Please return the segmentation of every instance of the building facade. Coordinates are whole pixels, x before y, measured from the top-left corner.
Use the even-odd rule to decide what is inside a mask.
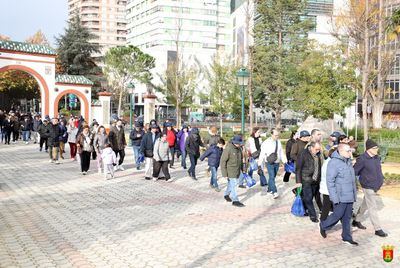
[[[98,56],[104,55],[107,50],[111,47],[126,44],[126,30],[125,9],[127,2],[126,0],[68,0],[68,11],[69,19],[73,18],[77,13],[79,15],[83,26],[90,30],[90,32],[96,37],[91,42],[99,44],[101,49],[101,55],[94,55]]]
[[[230,31],[229,27],[230,9],[230,0],[192,0],[188,1],[180,0],[132,0],[127,3],[126,9],[127,29],[127,43],[138,47],[143,51],[151,55],[156,58],[156,66],[153,71],[154,83],[159,85],[161,82],[160,76],[164,75],[168,65],[172,63],[178,56],[184,61],[186,66],[195,65],[197,68],[209,66],[214,56],[217,52],[224,53],[229,45],[230,41]],[[197,85],[197,92],[205,90],[207,83],[200,79]],[[136,88],[136,92],[139,96],[146,93],[146,87],[139,84]],[[202,104],[199,98],[195,98],[195,102],[200,105]],[[158,101],[162,104],[163,97],[160,94]],[[178,43],[178,55],[177,53],[177,41]],[[143,105],[139,101],[138,105]]]

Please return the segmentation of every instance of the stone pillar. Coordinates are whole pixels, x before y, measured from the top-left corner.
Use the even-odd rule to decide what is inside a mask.
[[[106,92],[99,92],[98,94],[101,107],[100,111],[98,115],[93,115],[96,119],[100,125],[102,125],[107,129],[111,128],[110,127],[110,116],[111,112],[110,109],[110,105],[112,93]]]
[[[153,119],[155,119],[155,102],[157,98],[157,96],[153,94],[149,94],[144,96],[144,122],[145,124],[150,122]]]

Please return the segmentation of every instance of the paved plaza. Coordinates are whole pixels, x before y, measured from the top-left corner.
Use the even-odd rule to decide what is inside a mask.
[[[247,207],[237,208],[224,201],[222,192],[218,193],[208,188],[209,180],[206,176],[204,163],[197,168],[199,181],[194,181],[187,177],[187,173],[179,168],[172,170],[172,176],[177,179],[171,183],[163,181],[145,181],[141,171],[133,169],[132,151],[127,149],[126,170],[117,172],[114,180],[105,181],[97,172],[96,163],[92,161],[90,175],[81,176],[78,164],[67,159],[58,165],[48,163],[48,154],[38,151],[37,145],[0,145],[0,267],[386,267],[400,267],[400,201],[382,197],[383,205],[380,215],[384,230],[390,234],[388,238],[374,236],[371,222],[365,221],[368,230],[354,230],[353,239],[361,244],[357,247],[343,244],[340,237],[341,229],[340,224],[324,239],[320,236],[318,226],[307,218],[296,218],[289,213],[294,197],[290,190],[294,184],[293,179],[288,186],[283,186],[281,175],[277,180],[281,197],[275,200],[269,194],[263,195],[259,185],[249,190],[239,189],[240,198]],[[383,263],[381,247],[385,244],[395,245],[395,258],[391,264]],[[222,189],[227,184],[220,179]]]

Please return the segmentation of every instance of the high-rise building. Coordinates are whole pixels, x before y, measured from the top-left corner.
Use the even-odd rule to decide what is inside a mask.
[[[126,30],[125,9],[127,1],[125,0],[68,0],[68,8],[69,20],[77,14],[79,15],[83,26],[90,30],[90,31],[96,38],[90,41],[100,45],[102,54],[104,55],[108,48],[120,45],[125,45],[126,41]]]
[[[193,64],[197,62],[204,66],[209,65],[217,51],[222,52],[227,48],[230,42],[230,31],[229,27],[230,9],[230,0],[132,0],[127,3],[127,11],[126,15],[127,23],[127,43],[137,46],[145,52],[156,58],[156,67],[153,71],[156,84],[158,76],[164,74],[168,64],[177,57],[176,41],[179,41],[179,56],[185,61],[186,65]],[[206,85],[199,83],[197,89],[201,91]]]

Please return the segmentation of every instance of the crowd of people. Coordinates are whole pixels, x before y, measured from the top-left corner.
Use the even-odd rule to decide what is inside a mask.
[[[221,191],[218,181],[218,168],[227,184],[223,197],[235,207],[244,207],[237,194],[237,188],[246,188],[246,178],[252,178],[258,175],[263,194],[269,194],[275,199],[279,197],[276,180],[281,164],[285,165],[284,183],[288,183],[291,176],[295,178],[297,188],[301,187],[301,196],[306,215],[315,223],[320,222],[320,233],[325,238],[328,230],[341,221],[343,241],[355,245],[359,245],[352,239],[351,228],[367,229],[360,221],[368,210],[376,235],[383,237],[388,235],[382,230],[377,213],[377,194],[384,181],[378,151],[380,146],[371,140],[367,141],[364,153],[355,159],[357,144],[354,139],[336,131],[331,134],[326,146],[322,146],[322,132],[318,129],[314,129],[310,132],[306,130],[292,133],[284,148],[281,142],[279,129],[272,129],[269,134],[256,127],[252,130],[246,142],[241,135],[236,135],[227,142],[219,135],[217,127],[211,127],[203,138],[198,128],[183,125],[179,130],[174,129],[174,123],[167,121],[161,124],[153,120],[147,124],[135,121],[135,126],[129,135],[130,145],[133,151],[135,169],[140,170],[144,168],[144,180],[160,180],[173,181],[169,170],[177,168],[177,163],[188,172],[189,177],[197,182],[196,169],[198,161],[207,161],[208,165],[206,172],[210,178],[209,187],[217,192]],[[115,118],[108,132],[94,120],[89,124],[83,117],[55,118],[17,114],[13,112],[6,114],[0,110],[0,143],[10,144],[11,138],[15,144],[22,133],[22,139],[27,145],[31,140],[39,145],[39,151],[45,150],[49,155],[49,162],[59,164],[59,158],[64,159],[65,145],[69,145],[71,161],[80,161],[81,173],[86,176],[90,168],[91,159],[96,160],[99,174],[103,174],[106,179],[113,179],[117,170],[124,170],[125,149],[128,145],[125,134],[124,121]],[[365,196],[357,212],[353,214],[353,205],[357,198],[356,178],[358,178]],[[314,201],[317,206],[319,214],[314,205]],[[188,169],[187,158],[190,164]]]

